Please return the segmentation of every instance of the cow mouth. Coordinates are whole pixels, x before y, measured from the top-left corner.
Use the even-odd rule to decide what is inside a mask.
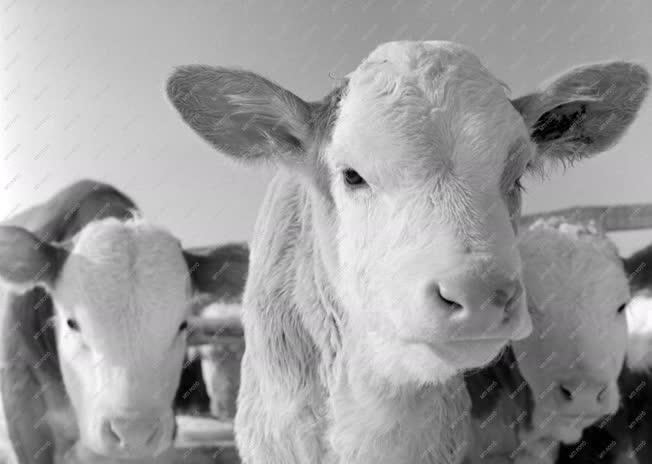
[[[584,415],[580,414],[579,415],[567,414],[558,414],[555,418],[556,421],[566,426],[577,427],[585,427],[596,422],[601,419],[605,415],[599,414],[588,414]]]
[[[106,426],[100,425],[96,434],[92,431],[82,432],[76,447],[76,453],[91,456],[73,462],[96,462],[92,459],[104,459],[109,458],[128,461],[134,460],[139,461],[152,459],[156,460],[159,456],[169,451],[174,445],[174,441],[177,431],[177,425],[174,417],[159,418],[160,429],[153,428],[150,437],[134,442],[119,440],[113,431],[107,432]]]
[[[480,367],[488,364],[499,356],[502,351],[507,345],[508,339],[504,338],[476,338],[447,340],[440,343],[424,342],[412,342],[416,345],[425,346],[438,357],[445,359],[450,363],[463,369]]]

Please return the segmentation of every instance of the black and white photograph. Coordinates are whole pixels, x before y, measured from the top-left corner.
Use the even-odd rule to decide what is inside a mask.
[[[0,464],[652,464],[652,150],[646,137],[652,136],[652,0],[0,0]]]

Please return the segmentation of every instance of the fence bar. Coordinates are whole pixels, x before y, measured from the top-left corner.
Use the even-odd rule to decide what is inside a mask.
[[[219,344],[244,343],[244,335],[241,321],[237,317],[221,318],[199,317],[194,317],[189,320],[189,325],[188,344],[194,346],[204,344]]]
[[[527,227],[538,219],[556,216],[560,216],[570,220],[581,222],[595,221],[596,226],[607,232],[648,229],[652,229],[652,204],[648,203],[635,204],[590,206],[571,207],[542,213],[536,213],[527,215],[523,215],[520,221],[521,225]]]

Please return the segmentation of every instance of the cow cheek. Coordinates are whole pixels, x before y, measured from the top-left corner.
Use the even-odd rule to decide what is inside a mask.
[[[185,356],[186,344],[179,341],[177,346],[174,349],[150,374],[155,384],[159,385],[160,390],[154,391],[156,395],[151,395],[152,389],[147,381],[142,385],[144,394],[157,402],[156,406],[164,408],[172,404],[175,395],[181,379],[181,373]]]
[[[98,396],[99,387],[95,379],[94,367],[78,358],[72,360],[64,358],[60,360],[61,369],[64,380],[66,391],[73,406],[82,436],[86,435],[91,431],[95,408],[93,398]]]
[[[396,226],[397,218],[389,218],[377,209],[364,216],[343,217],[338,239],[339,243],[340,281],[338,290],[346,307],[349,311],[352,322],[362,330],[386,333],[393,333],[395,328],[391,320],[393,313],[397,311],[397,304],[405,304],[405,299],[400,296],[404,287],[397,279],[401,276],[395,257],[401,253],[401,249],[395,245]]]

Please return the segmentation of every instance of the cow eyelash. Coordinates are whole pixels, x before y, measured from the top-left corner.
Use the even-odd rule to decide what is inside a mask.
[[[78,323],[76,320],[69,318],[66,322],[68,327],[72,330],[75,331],[79,332],[80,330],[80,328]]]

